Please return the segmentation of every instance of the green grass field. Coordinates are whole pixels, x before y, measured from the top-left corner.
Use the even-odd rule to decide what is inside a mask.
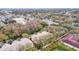
[[[65,45],[61,43],[59,44],[58,44],[56,48],[52,49],[54,51],[76,51],[76,50]]]

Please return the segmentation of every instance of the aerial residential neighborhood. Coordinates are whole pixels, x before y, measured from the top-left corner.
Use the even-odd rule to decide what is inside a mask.
[[[8,9],[4,8],[6,9],[0,9],[0,51],[79,51],[79,9],[77,8],[60,8],[56,9],[58,8],[48,9],[43,9],[37,8],[39,9],[24,9],[22,8],[18,9],[20,8],[14,9]]]

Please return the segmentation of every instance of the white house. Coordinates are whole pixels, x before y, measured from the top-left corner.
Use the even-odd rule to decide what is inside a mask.
[[[38,46],[39,43],[45,45],[49,43],[49,41],[53,40],[51,39],[49,39],[53,37],[52,34],[46,31],[43,31],[43,32],[35,34],[31,36],[33,42],[37,44]]]
[[[26,23],[26,20],[23,18],[14,18],[11,20],[15,20],[17,23],[24,24]]]

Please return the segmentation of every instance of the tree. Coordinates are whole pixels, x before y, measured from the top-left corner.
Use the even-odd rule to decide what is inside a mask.
[[[24,37],[28,38],[30,36],[26,33],[24,33],[23,32],[22,37]]]
[[[0,33],[0,41],[1,41],[9,39],[10,38],[6,35],[2,33]]]

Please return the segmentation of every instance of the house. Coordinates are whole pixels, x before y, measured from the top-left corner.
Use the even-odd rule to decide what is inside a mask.
[[[53,24],[53,20],[51,19],[42,19],[44,20],[41,20],[45,22],[49,25]]]
[[[51,43],[52,42],[52,38],[53,38],[52,34],[46,31],[44,31],[39,33],[38,33],[31,36],[31,41],[32,41],[37,45],[35,46],[39,48],[38,49],[46,45],[47,44]],[[53,39],[53,41],[54,41],[54,40]]]
[[[25,24],[26,22],[27,21],[23,18],[15,18],[11,19],[16,21],[16,23]]]

